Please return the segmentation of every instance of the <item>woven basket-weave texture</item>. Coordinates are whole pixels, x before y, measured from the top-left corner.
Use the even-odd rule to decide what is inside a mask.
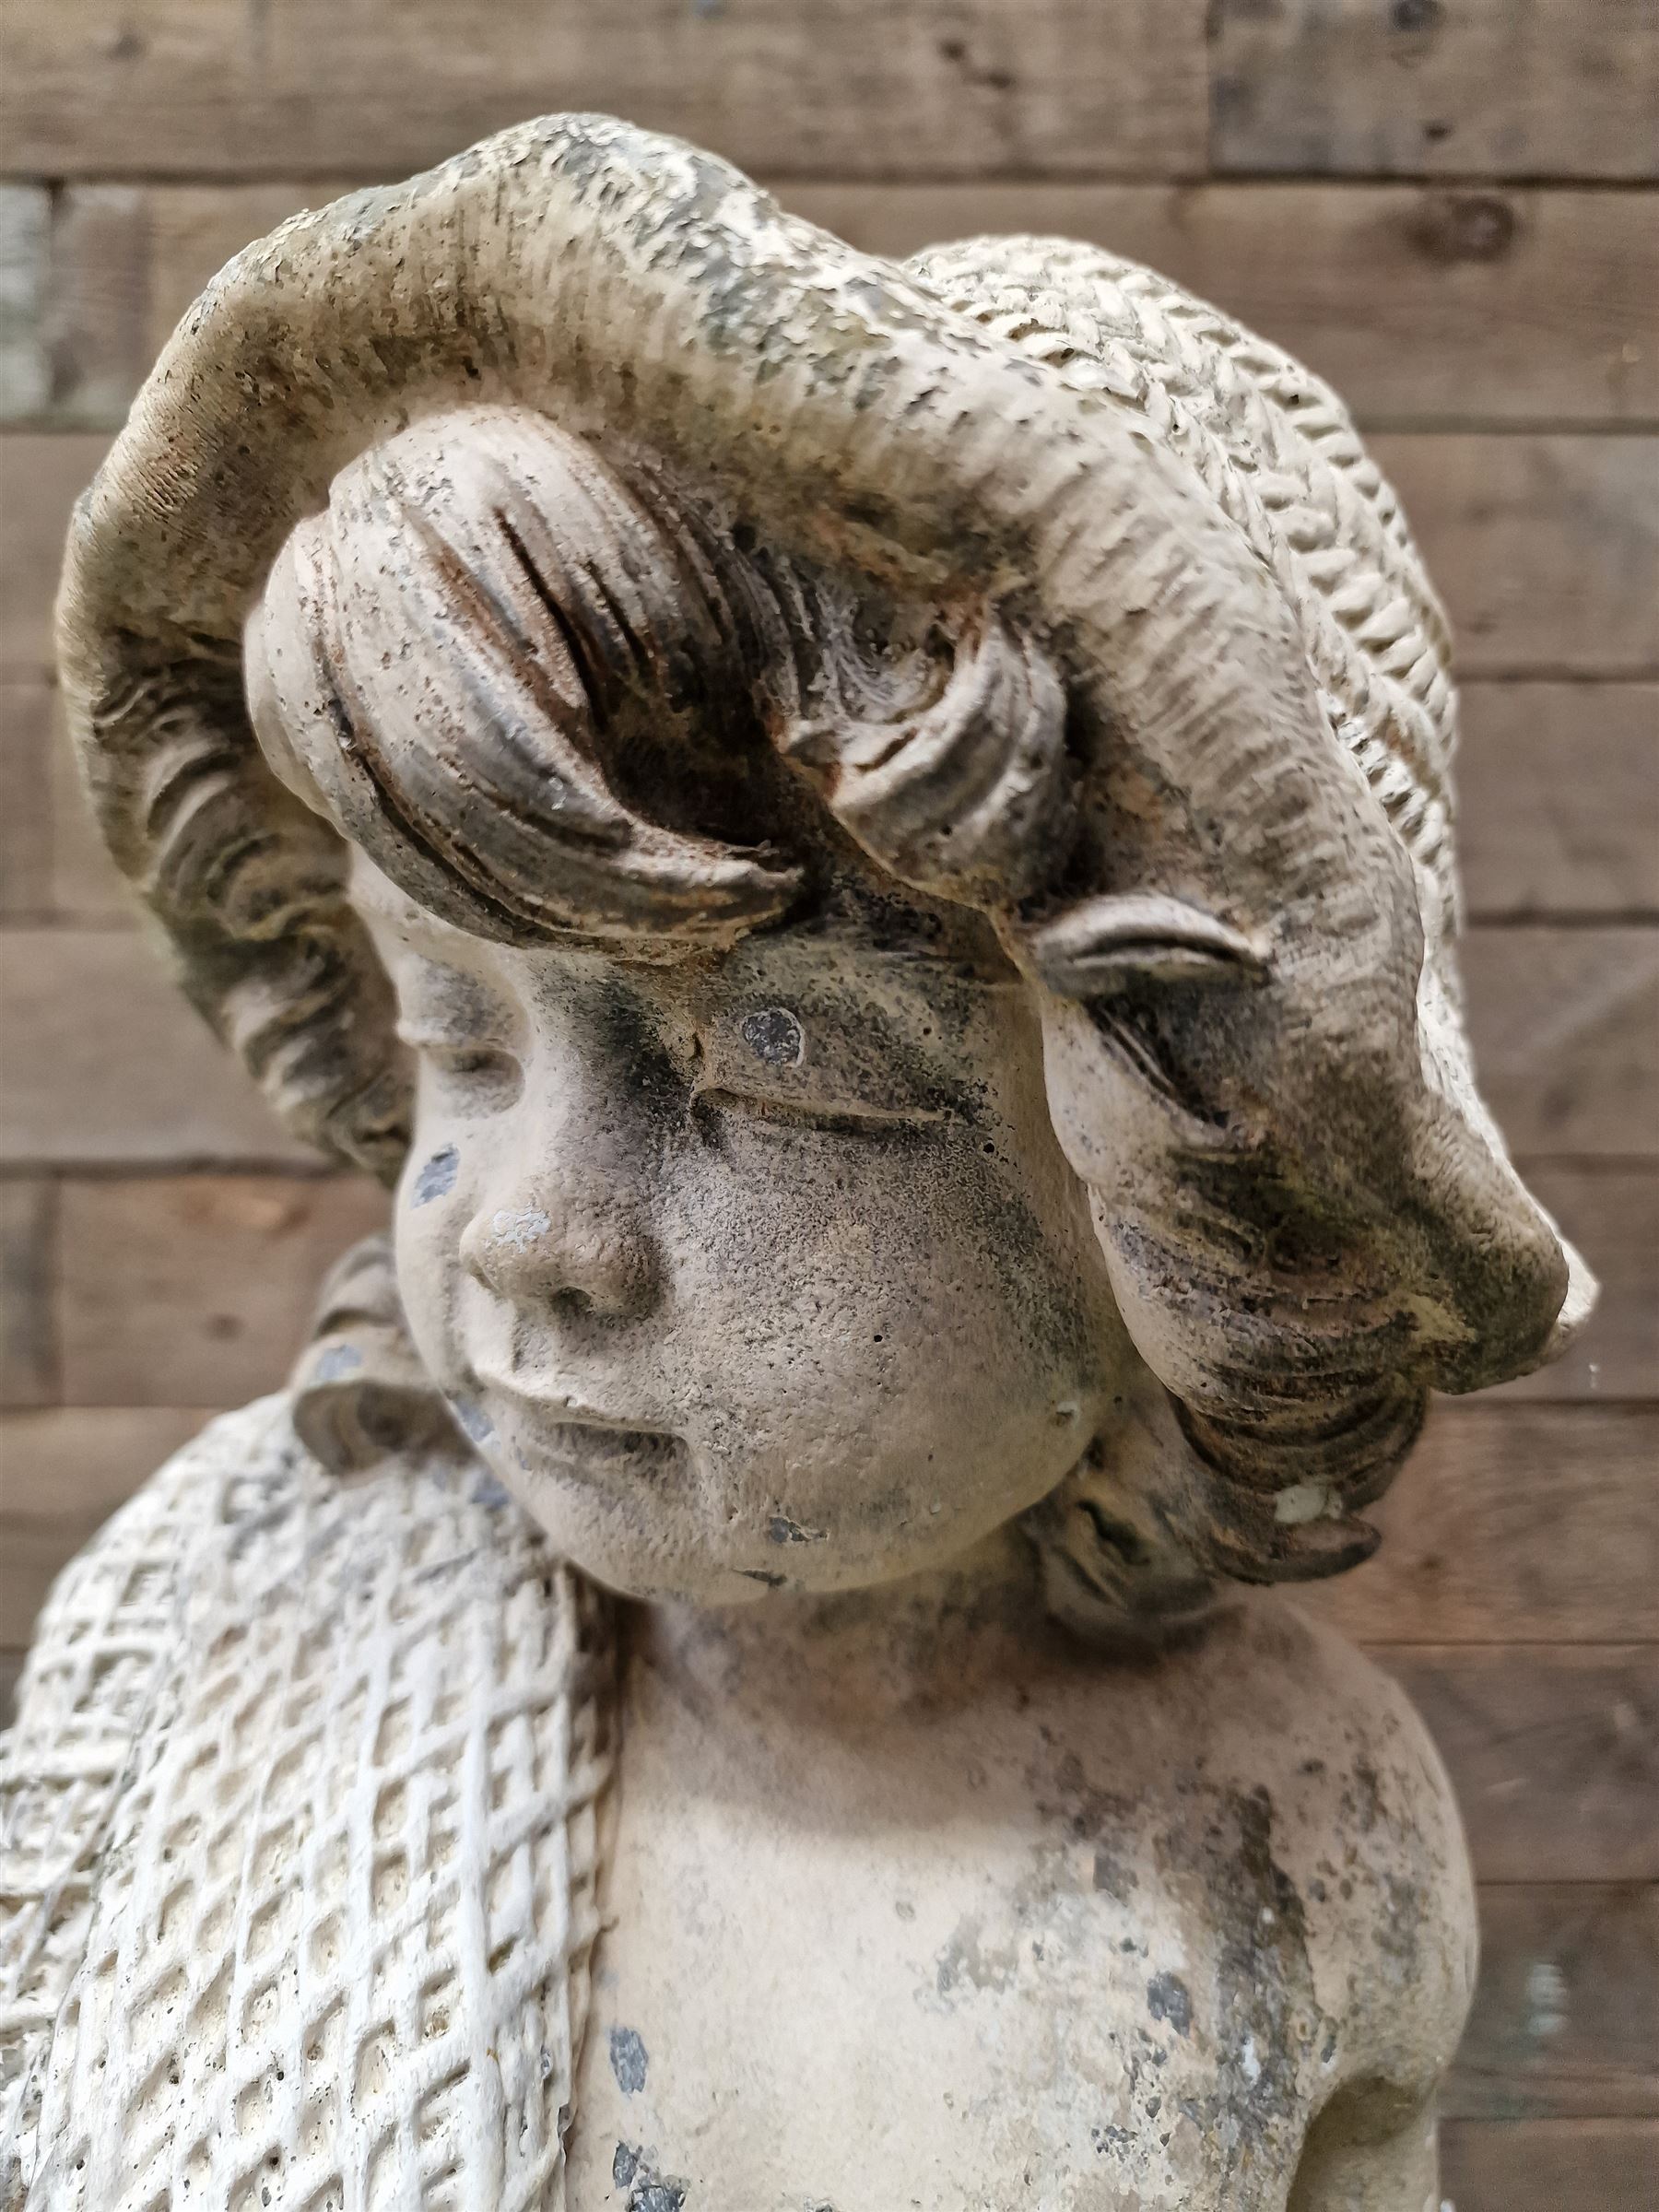
[[[476,1465],[442,1459],[342,1486],[296,1443],[282,1399],[226,1418],[161,1470],[63,1576],[42,1618],[0,1770],[0,2201],[33,2212],[556,2212],[592,1941],[608,1651],[604,1601],[553,1559],[531,1524]]]

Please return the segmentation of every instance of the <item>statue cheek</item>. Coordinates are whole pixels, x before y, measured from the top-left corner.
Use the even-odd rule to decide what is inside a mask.
[[[476,1166],[464,1141],[442,1139],[417,1145],[405,1173],[396,1203],[394,1226],[399,1290],[415,1333],[429,1358],[434,1331],[449,1336],[454,1288],[462,1270],[461,1238],[477,1207],[470,1188]]]

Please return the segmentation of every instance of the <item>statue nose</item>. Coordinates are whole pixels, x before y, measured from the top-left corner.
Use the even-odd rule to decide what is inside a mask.
[[[482,1206],[462,1236],[462,1256],[470,1272],[504,1300],[520,1306],[539,1306],[631,1319],[651,1311],[660,1295],[661,1269],[654,1240],[623,1202],[568,1186],[541,1197]]]

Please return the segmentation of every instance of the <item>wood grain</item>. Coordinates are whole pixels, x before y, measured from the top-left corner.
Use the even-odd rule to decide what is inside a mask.
[[[90,1410],[61,1407],[0,1416],[0,1644],[22,1645],[53,1578],[101,1524],[160,1464],[200,1429],[208,1415],[201,1409],[153,1407]]]
[[[1526,1182],[1585,1256],[1601,1284],[1601,1301],[1584,1331],[1566,1355],[1551,1366],[1502,1387],[1485,1402],[1496,1406],[1517,1399],[1600,1401],[1653,1400],[1659,1394],[1659,1174],[1602,1163],[1574,1165],[1528,1160],[1523,1162]]]
[[[1298,1605],[1359,1641],[1499,1642],[1521,1627],[1537,1641],[1590,1642],[1659,1639],[1659,1406],[1577,1407],[1441,1401],[1434,1409],[1424,1438],[1383,1502],[1368,1514],[1384,1532],[1374,1559],[1349,1575],[1298,1592]]]
[[[0,52],[0,142],[6,169],[19,175],[376,176],[417,171],[504,126],[551,110],[600,110],[678,134],[750,168],[788,175],[1192,174],[1203,168],[1208,130],[1204,0],[881,0],[607,1],[606,6],[552,6],[538,0],[275,0],[253,11],[235,0],[78,0],[75,6],[7,9]]]
[[[1465,688],[1462,709],[1462,742],[1456,763],[1459,856],[1469,913],[1476,919],[1592,916],[1659,919],[1659,685],[1476,682]]]
[[[53,665],[51,636],[52,611],[71,508],[97,469],[109,441],[100,436],[16,432],[0,435],[0,683],[36,682],[50,675]]]
[[[0,419],[20,418],[50,408],[53,399],[53,376],[44,336],[52,198],[44,183],[0,183]]]
[[[244,1073],[176,992],[153,945],[137,932],[18,928],[7,933],[0,966],[0,1163],[100,1164],[276,1161],[317,1167],[320,1158],[282,1133]]]
[[[61,694],[41,676],[0,684],[0,787],[6,797],[0,808],[0,924],[39,924],[72,919],[103,926],[133,927],[138,914],[134,896],[121,879],[95,828],[63,724]]]
[[[51,371],[51,418],[57,427],[116,429],[137,386],[130,366],[140,361],[142,376],[159,347],[147,343],[148,259],[144,194],[124,183],[84,184],[58,195],[50,238],[49,264],[42,283],[41,340]]]
[[[1652,2212],[1654,2176],[1659,2173],[1659,2122],[1506,2121],[1453,2122],[1441,2126],[1441,2204],[1460,2212]]]
[[[42,678],[0,683],[0,786],[6,796],[0,809],[0,923],[43,919],[52,905],[53,821],[53,808],[50,759],[53,695]]]
[[[55,1241],[55,1190],[46,1178],[23,1178],[0,1181],[0,1407],[34,1406],[52,1403],[57,1395],[58,1375],[52,1298]]]
[[[73,1406],[240,1403],[280,1385],[307,1334],[323,1275],[341,1251],[385,1223],[388,1201],[379,1186],[361,1177],[287,1178],[202,1176],[67,1181],[62,1185],[58,1280],[63,1403]]]
[[[1462,943],[1462,961],[1476,1064],[1484,1095],[1514,1154],[1653,1159],[1659,1151],[1659,1119],[1652,1110],[1659,1074],[1659,928],[1637,926],[1558,930],[1542,926],[1488,927],[1471,928]]]
[[[1585,191],[1317,184],[812,183],[775,180],[783,204],[870,252],[900,257],[935,241],[986,232],[1040,232],[1088,240],[1155,267],[1269,335],[1335,382],[1363,424],[1648,425],[1659,418],[1659,229],[1651,197]],[[63,193],[33,313],[53,366],[50,390],[24,378],[13,386],[12,418],[112,429],[168,335],[209,278],[241,249],[304,206],[324,204],[346,181],[326,179],[255,184],[73,184]]]
[[[1659,52],[1647,0],[1218,0],[1212,11],[1212,163],[1218,171],[1639,178],[1659,176]]]
[[[1520,1641],[1484,1647],[1372,1646],[1374,1654],[1404,1685],[1426,1721],[1453,1778],[1478,1877],[1488,1882],[1645,1882],[1659,1879],[1659,1829],[1653,1813],[1659,1797],[1659,1646],[1647,1643],[1579,1647]],[[1524,1618],[1518,1611],[1512,1632],[1524,1632]]]
[[[1453,619],[1462,676],[1659,676],[1659,438],[1412,434],[1382,435],[1372,441],[1376,459],[1395,485]]]
[[[1441,2101],[1441,2112],[1455,2119],[1571,2118],[1659,2118],[1659,1889],[1650,1886],[1487,1887],[1480,1894],[1481,1968],[1476,2001],[1465,2039]]]

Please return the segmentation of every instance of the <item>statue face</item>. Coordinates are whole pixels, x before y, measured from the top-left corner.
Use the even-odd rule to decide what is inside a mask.
[[[654,943],[647,959],[592,941],[510,949],[434,920],[366,869],[362,901],[398,992],[403,1030],[418,1064],[416,1135],[397,1200],[397,1265],[408,1318],[424,1359],[497,1474],[578,1565],[619,1591],[712,1602],[753,1599],[774,1586],[826,1590],[884,1580],[948,1559],[1053,1488],[1105,1426],[1130,1358],[1082,1193],[1050,1129],[1038,1029],[1021,987],[995,958],[945,957],[884,915],[879,944],[867,921],[755,936],[725,955]]]

